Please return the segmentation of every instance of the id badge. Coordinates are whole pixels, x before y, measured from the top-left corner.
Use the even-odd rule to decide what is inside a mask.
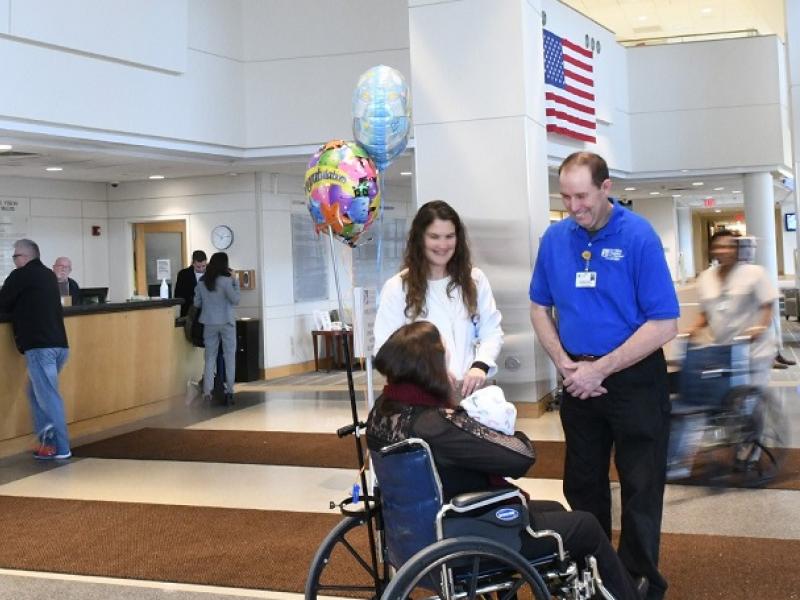
[[[592,271],[580,271],[576,273],[576,277],[575,284],[576,288],[595,288],[597,279],[597,273]]]

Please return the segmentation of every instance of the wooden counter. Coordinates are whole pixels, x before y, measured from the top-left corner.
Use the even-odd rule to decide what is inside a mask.
[[[59,378],[71,437],[95,432],[165,411],[176,398],[184,399],[189,378],[198,379],[202,371],[203,348],[195,348],[185,340],[183,329],[175,326],[177,311],[175,301],[148,301],[126,304],[110,304],[65,308],[65,324],[69,346],[69,358]],[[33,447],[34,439],[26,391],[27,377],[25,361],[14,345],[11,322],[0,322],[0,456],[6,456]]]

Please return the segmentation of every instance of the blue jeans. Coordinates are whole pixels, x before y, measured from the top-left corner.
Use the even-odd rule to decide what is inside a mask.
[[[25,353],[29,376],[28,393],[35,431],[40,440],[54,445],[58,454],[67,454],[70,450],[70,446],[64,411],[63,400],[58,389],[58,375],[66,362],[68,355],[68,349],[63,347],[29,349]]]

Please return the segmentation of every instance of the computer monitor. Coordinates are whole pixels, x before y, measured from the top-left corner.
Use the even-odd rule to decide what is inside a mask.
[[[160,283],[155,284],[148,284],[148,296],[151,298],[160,298]],[[168,296],[172,299],[172,286],[171,282],[167,282],[168,290]]]
[[[797,231],[797,218],[796,213],[787,213],[784,215],[785,231]]]
[[[93,304],[101,304],[106,302],[108,291],[108,287],[97,287],[93,288],[80,288],[80,299],[82,305]]]

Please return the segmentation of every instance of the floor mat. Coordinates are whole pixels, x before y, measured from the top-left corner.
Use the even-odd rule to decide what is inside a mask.
[[[15,569],[300,592],[304,587],[311,558],[329,530],[342,519],[336,514],[323,514],[90,501],[66,500],[0,496],[0,529],[3,533],[3,543],[0,547],[0,567]],[[752,597],[798,599],[795,557],[800,555],[800,541],[700,535],[668,534],[662,535],[661,568],[670,583],[670,598],[722,599]],[[353,559],[340,567],[335,555],[331,562],[334,582],[352,575]],[[351,539],[356,547],[365,547],[364,536]]]

